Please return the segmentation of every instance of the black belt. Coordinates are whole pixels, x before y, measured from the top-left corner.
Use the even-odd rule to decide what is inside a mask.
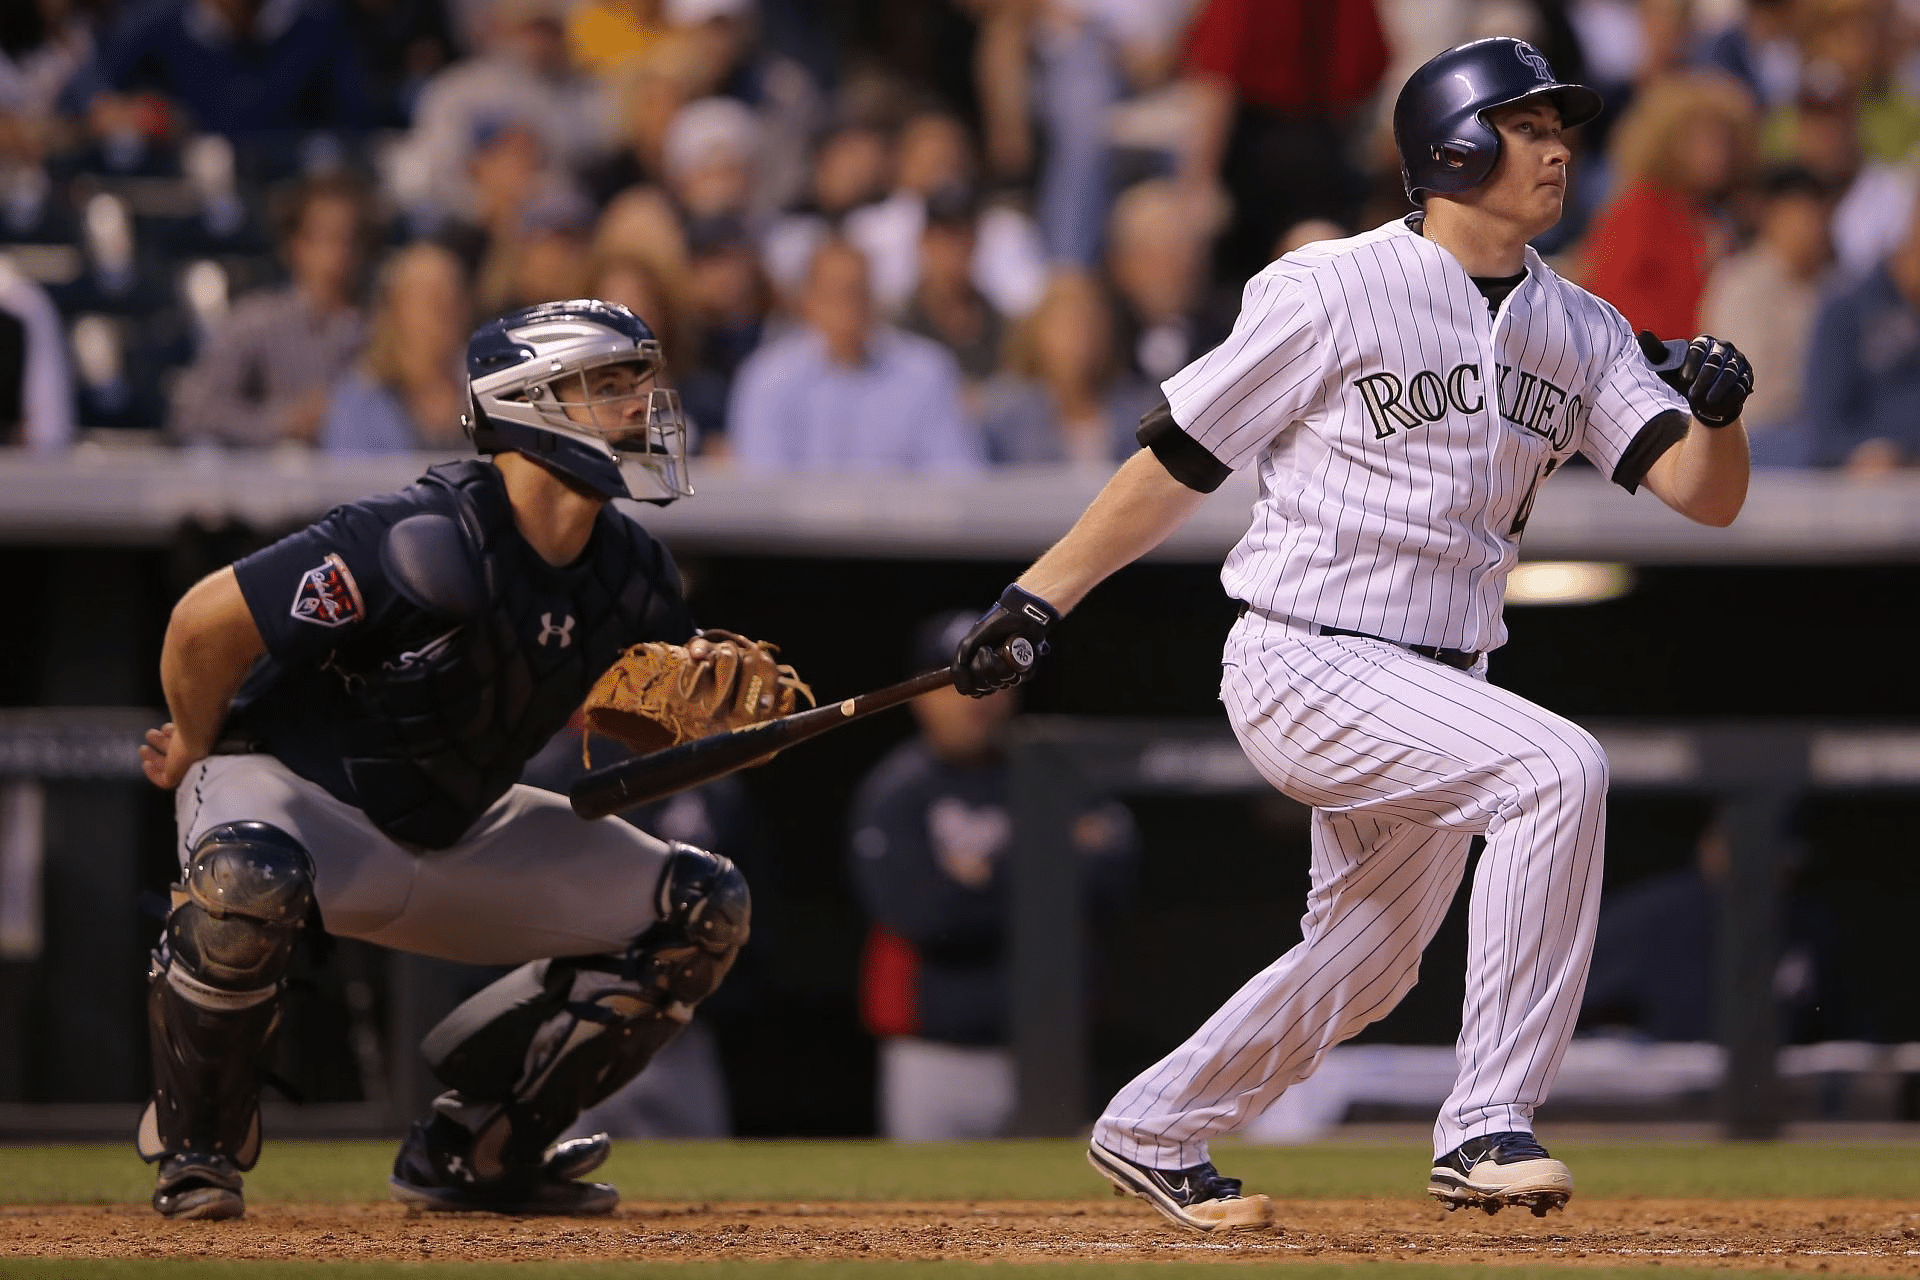
[[[1315,634],[1323,636],[1339,636],[1374,640],[1393,645],[1420,656],[1464,671],[1473,668],[1482,656],[1480,652],[1434,646],[1393,640],[1353,630],[1312,623],[1302,623]],[[1239,602],[1239,616],[1243,616],[1251,609],[1247,603]]]
[[[1461,670],[1469,670],[1476,664],[1481,656],[1479,652],[1448,648],[1391,640],[1361,632],[1321,625],[1317,633],[1324,636],[1343,636],[1380,641],[1391,644],[1418,655]]]

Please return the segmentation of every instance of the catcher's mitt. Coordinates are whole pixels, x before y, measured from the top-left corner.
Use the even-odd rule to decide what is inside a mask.
[[[582,762],[591,765],[588,741],[591,733],[602,733],[644,753],[705,736],[730,731],[794,712],[801,696],[812,706],[814,695],[790,665],[776,662],[777,647],[723,630],[707,629],[697,635],[711,647],[707,656],[696,660],[685,646],[654,642],[629,647],[598,679],[583,704]]]

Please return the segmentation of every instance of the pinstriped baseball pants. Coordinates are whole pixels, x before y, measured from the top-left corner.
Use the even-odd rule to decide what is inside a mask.
[[[1598,743],[1580,727],[1484,680],[1484,663],[1471,675],[1373,639],[1314,635],[1285,622],[1248,612],[1227,638],[1221,696],[1244,750],[1263,776],[1289,796],[1311,806],[1311,886],[1299,944],[1250,980],[1182,1045],[1121,1089],[1095,1127],[1095,1139],[1122,1156],[1162,1169],[1186,1167],[1208,1159],[1207,1138],[1240,1126],[1313,1071],[1325,1051],[1388,1013],[1417,980],[1420,958],[1451,904],[1476,833],[1486,840],[1471,889],[1466,987],[1456,1083],[1433,1130],[1436,1155],[1484,1133],[1531,1129],[1534,1109],[1547,1095],[1573,1031],[1591,956],[1601,879],[1608,763]]]

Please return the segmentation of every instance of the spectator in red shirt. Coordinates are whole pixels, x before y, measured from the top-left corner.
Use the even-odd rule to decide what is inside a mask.
[[[1720,201],[1750,170],[1755,154],[1756,112],[1751,98],[1739,83],[1719,73],[1690,73],[1655,82],[1642,92],[1615,130],[1612,150],[1618,196],[1594,221],[1588,248],[1585,287],[1618,307],[1635,329],[1649,329],[1664,338],[1683,337],[1699,332],[1698,314],[1709,271],[1731,247],[1731,231],[1718,212]]]
[[[1191,29],[1185,63],[1186,75],[1202,108],[1183,177],[1195,195],[1223,182],[1233,202],[1233,219],[1219,246],[1216,267],[1222,281],[1237,284],[1266,265],[1274,242],[1286,228],[1307,217],[1325,217],[1352,226],[1361,183],[1348,158],[1350,130],[1358,110],[1376,90],[1388,64],[1389,52],[1374,0],[1206,0]]]

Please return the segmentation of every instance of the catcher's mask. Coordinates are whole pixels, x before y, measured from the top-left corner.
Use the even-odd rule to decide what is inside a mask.
[[[479,453],[516,451],[604,498],[627,497],[662,504],[693,494],[686,473],[686,426],[677,392],[664,385],[664,354],[649,326],[625,307],[595,300],[575,300],[531,306],[502,316],[474,331],[468,346],[470,409],[463,422]]]

